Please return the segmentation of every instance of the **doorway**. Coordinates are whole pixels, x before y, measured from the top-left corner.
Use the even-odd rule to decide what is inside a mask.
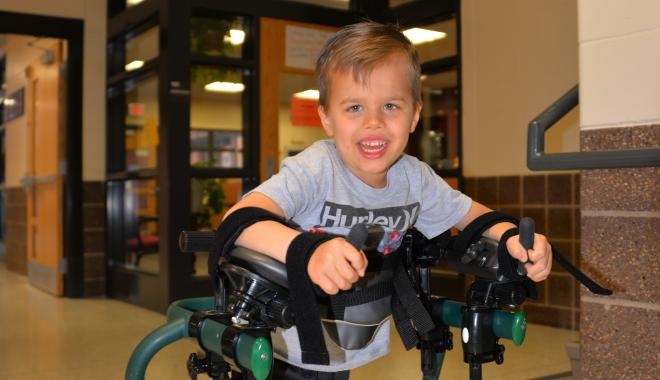
[[[16,76],[7,81],[3,98],[3,137],[6,154],[3,167],[6,171],[2,190],[6,199],[7,223],[6,239],[8,268],[28,275],[30,283],[57,296],[79,297],[83,295],[82,214],[82,85],[83,21],[79,20],[0,11],[0,34],[6,34],[25,45],[26,56],[16,58],[19,65],[22,58],[25,62],[24,69],[16,70]],[[5,66],[8,70],[14,59],[5,52]]]

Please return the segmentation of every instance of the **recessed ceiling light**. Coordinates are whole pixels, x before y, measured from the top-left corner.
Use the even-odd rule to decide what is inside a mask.
[[[225,42],[229,42],[230,44],[235,46],[243,44],[245,39],[245,33],[243,30],[237,29],[230,29],[229,31],[229,35],[224,37]]]
[[[419,28],[411,28],[402,32],[413,44],[420,44],[437,40],[444,38],[448,35],[443,32]]]
[[[130,6],[134,6],[144,1],[145,0],[127,0],[127,5]]]
[[[144,61],[139,60],[135,60],[125,65],[125,70],[128,71],[132,71],[140,68],[143,67],[144,63]]]
[[[223,82],[216,81],[216,82],[209,83],[204,86],[204,90],[211,92],[219,92],[236,93],[244,91],[245,86],[241,83]]]
[[[307,99],[318,100],[319,98],[319,90],[309,89],[301,92],[295,93],[292,96],[303,99]]]

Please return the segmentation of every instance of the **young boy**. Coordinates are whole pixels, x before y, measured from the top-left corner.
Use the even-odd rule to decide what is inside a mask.
[[[416,127],[421,111],[420,66],[416,51],[404,35],[394,27],[371,22],[364,22],[343,28],[326,42],[316,66],[320,95],[318,110],[325,131],[332,139],[317,142],[296,156],[283,160],[280,172],[256,188],[232,208],[228,214],[245,207],[258,207],[298,224],[305,230],[315,229],[346,236],[351,226],[360,223],[381,224],[387,231],[396,230],[403,234],[412,225],[428,238],[437,236],[454,226],[461,230],[477,217],[491,210],[449,187],[428,165],[404,153],[409,135]],[[335,238],[318,245],[311,255],[306,269],[310,280],[328,294],[350,289],[365,273],[368,261],[364,253],[354,247],[343,238]],[[275,357],[298,367],[323,372],[345,371],[338,378],[347,378],[348,371],[386,354],[389,349],[389,328],[380,328],[368,345],[360,350],[330,351],[330,366],[308,365],[301,361],[297,335],[294,328],[278,331],[273,338]],[[260,221],[243,230],[235,243],[285,262],[289,245],[301,232],[274,221]],[[527,251],[520,245],[517,235],[508,239],[506,245],[512,256],[524,262],[529,278],[539,282],[547,277],[551,268],[551,250],[544,236],[536,234],[533,249]],[[484,236],[498,241],[503,233],[516,226],[510,223],[499,223],[486,230]]]

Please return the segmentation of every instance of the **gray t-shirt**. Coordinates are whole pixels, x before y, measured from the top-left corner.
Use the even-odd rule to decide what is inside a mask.
[[[253,190],[269,197],[283,210],[286,219],[290,219],[306,230],[314,228],[341,235],[347,235],[350,227],[358,223],[378,224],[389,230],[406,231],[409,226],[414,226],[428,238],[432,238],[447,230],[460,221],[470,209],[472,199],[447,185],[428,165],[409,155],[404,155],[388,170],[386,188],[374,188],[361,181],[343,164],[332,139],[317,142],[297,155],[284,160],[278,173]],[[340,371],[355,368],[386,354],[389,350],[389,320],[384,320],[370,344],[361,350],[345,350],[335,345],[326,335],[326,343],[330,355],[331,367],[303,364],[300,358],[300,347],[295,327],[285,330],[278,329],[272,338],[275,356],[294,365],[308,369],[326,371]]]

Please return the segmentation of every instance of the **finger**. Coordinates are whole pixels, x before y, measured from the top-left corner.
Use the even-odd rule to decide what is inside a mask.
[[[334,283],[331,279],[324,275],[321,275],[317,283],[326,294],[332,295],[337,294],[339,289]]]
[[[356,249],[352,246],[349,247],[351,248],[344,251],[344,256],[348,261],[353,268],[362,276],[364,275],[364,272],[367,266],[368,261],[364,253]]]
[[[343,260],[336,263],[336,269],[339,275],[345,280],[352,284],[359,278],[358,272],[352,267],[348,261]]]
[[[543,235],[540,235],[539,244],[535,244],[533,250],[528,251],[529,255],[530,261],[534,262],[541,261],[548,262],[552,257],[552,252],[551,247]]]
[[[550,273],[552,265],[552,261],[548,259],[547,255],[534,264],[525,264],[528,273],[527,276],[531,279],[537,282],[546,279]]]
[[[540,234],[535,234],[534,241],[531,254],[536,258],[536,260],[530,256],[530,260],[535,261],[541,259],[545,254],[548,249],[549,245],[545,236]]]
[[[527,267],[528,272],[527,276],[531,279],[536,282],[539,282],[545,280],[549,276],[550,272],[550,268],[546,267],[545,268],[541,267],[536,267],[532,265],[528,264],[526,264],[526,269]]]
[[[508,239],[506,243],[507,249],[510,255],[514,258],[522,262],[527,262],[527,254],[525,248],[520,244],[518,234]]]
[[[352,282],[350,282],[343,277],[337,270],[327,274],[327,276],[334,284],[337,288],[343,290],[347,290],[351,288],[352,284]]]

